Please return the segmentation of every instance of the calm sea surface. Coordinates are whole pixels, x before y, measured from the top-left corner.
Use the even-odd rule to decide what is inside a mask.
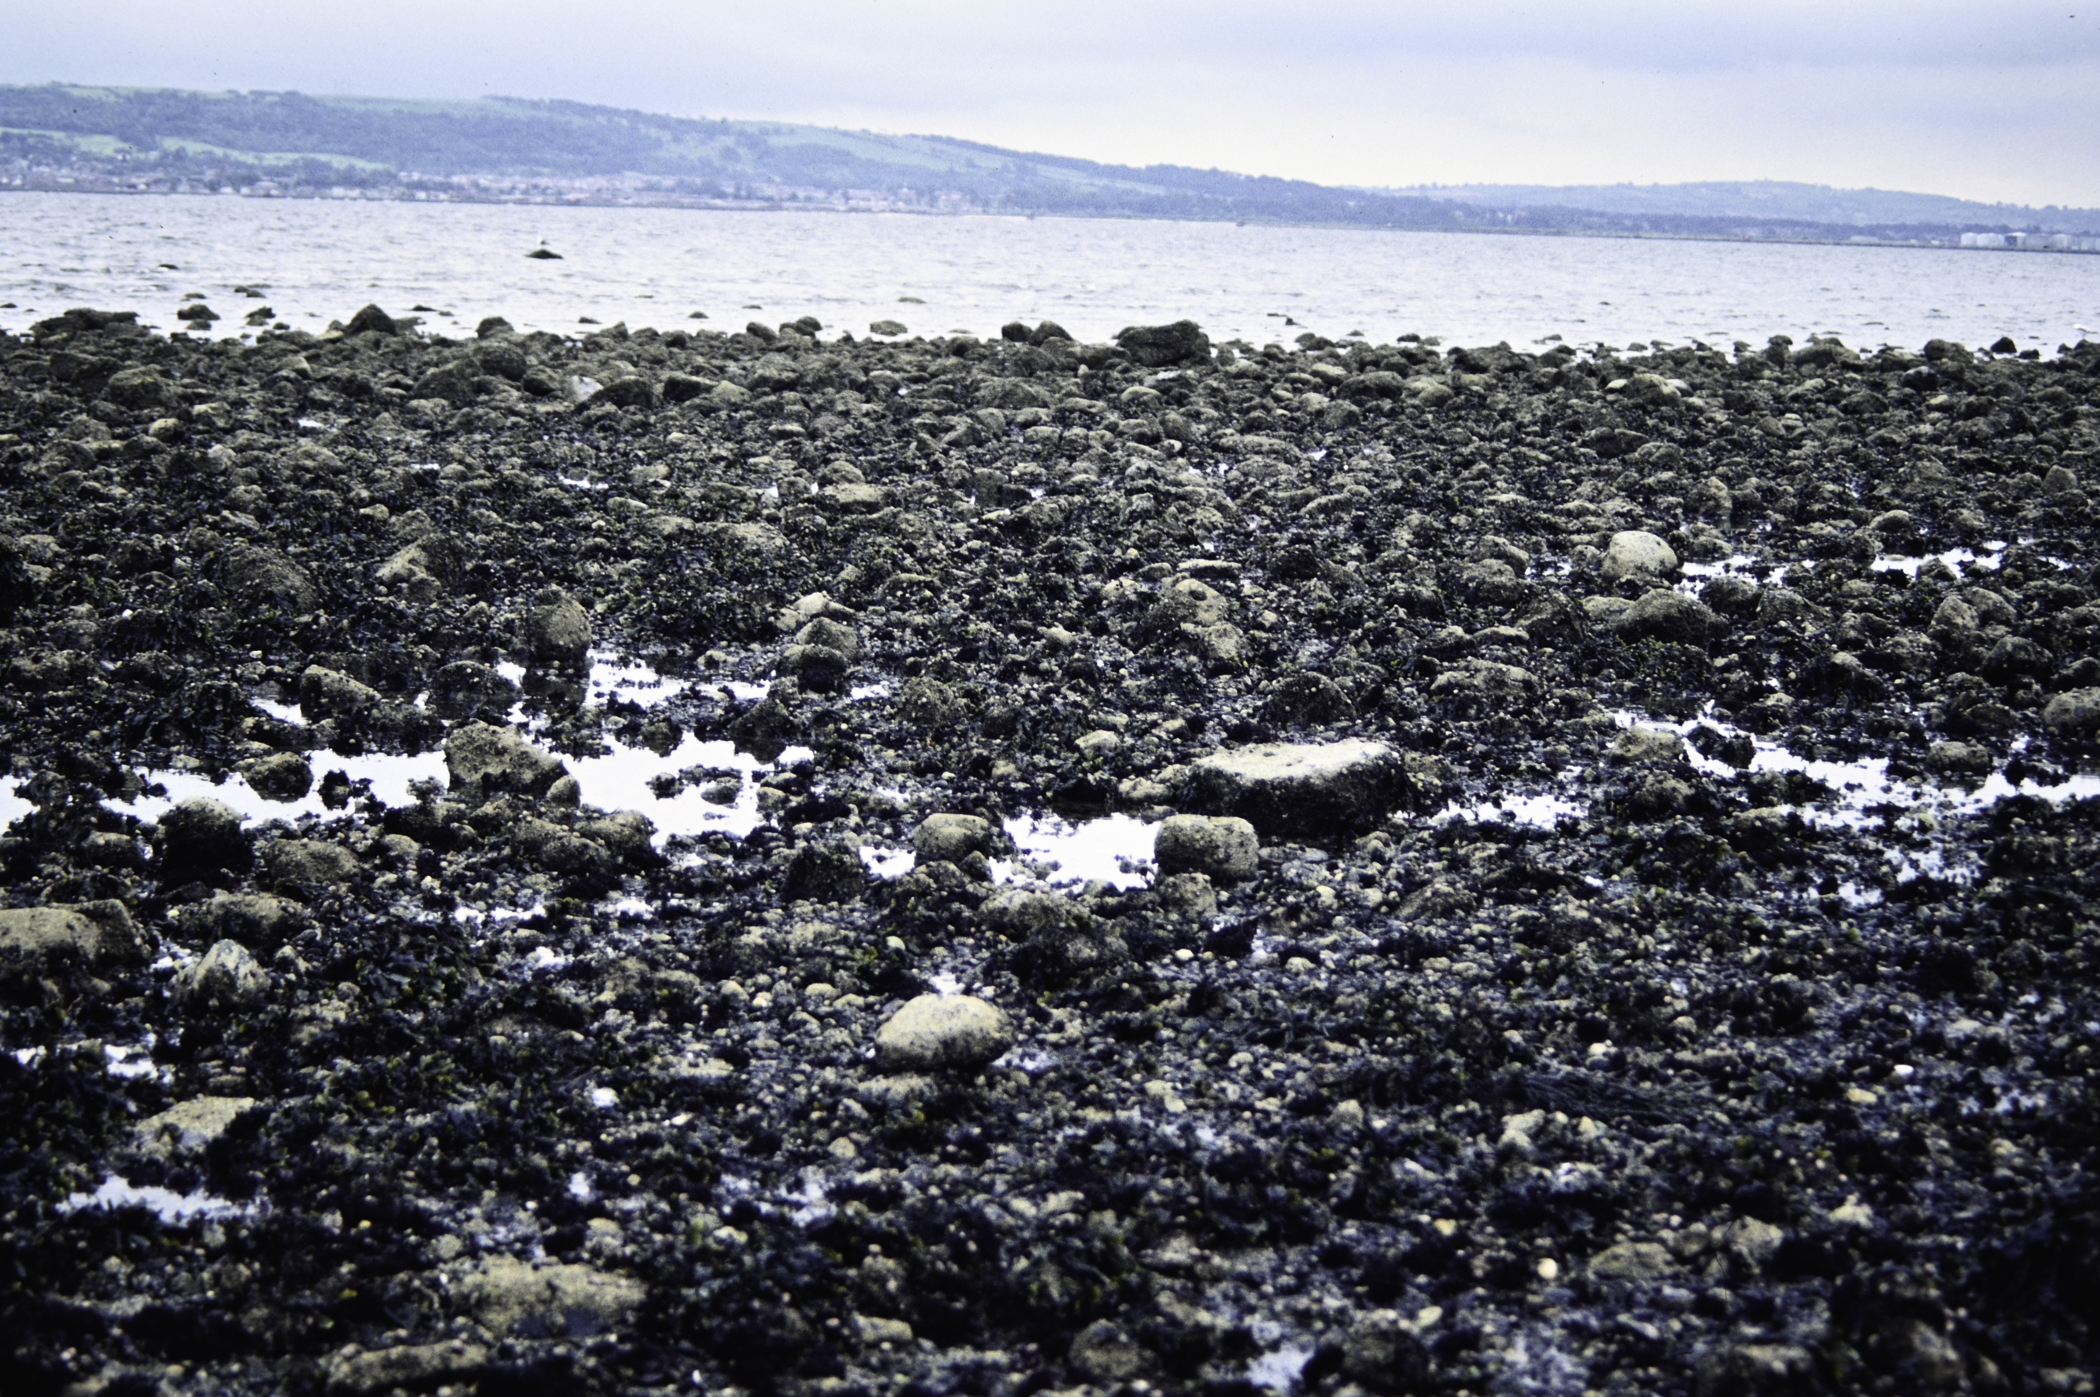
[[[1110,220],[717,212],[13,193],[0,195],[0,303],[0,327],[13,329],[72,305],[138,309],[147,322],[171,329],[185,293],[202,293],[228,335],[260,304],[295,326],[317,330],[371,300],[396,314],[426,304],[429,328],[466,327],[499,313],[521,328],[576,333],[586,323],[731,328],[814,315],[828,327],[863,334],[872,320],[898,319],[916,334],[995,333],[1002,322],[1053,318],[1082,340],[1106,339],[1122,326],[1191,316],[1218,339],[1287,340],[1307,328],[1338,339],[1355,330],[1382,342],[1408,330],[1452,342],[1533,345],[1553,334],[1575,344],[1752,340],[1832,332],[1858,348],[1947,337],[1978,345],[2006,335],[2045,352],[2100,330],[2100,256],[1861,247],[1500,236]],[[543,241],[562,261],[526,258]]]

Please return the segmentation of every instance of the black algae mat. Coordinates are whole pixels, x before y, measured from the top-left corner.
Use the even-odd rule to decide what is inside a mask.
[[[1939,342],[1865,356],[1833,340],[1532,354],[1421,341],[1216,346],[1186,321],[1079,345],[1050,323],[986,340],[819,341],[816,321],[742,331],[435,337],[368,307],[343,327],[205,342],[79,309],[0,344],[0,864],[0,1389],[9,1394],[1352,1394],[2090,1393],[2100,1300],[2094,1061],[2100,600],[2093,542],[2100,345],[2039,359]],[[630,754],[661,765],[621,810],[594,807],[589,764]],[[1121,861],[1063,868],[1041,831],[1114,840]],[[663,677],[652,692],[600,683],[609,665]]]

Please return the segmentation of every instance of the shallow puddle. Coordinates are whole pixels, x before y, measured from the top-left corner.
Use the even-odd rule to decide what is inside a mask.
[[[1475,823],[1505,822],[1517,826],[1550,830],[1566,819],[1580,819],[1589,811],[1588,803],[1550,792],[1527,795],[1510,795],[1472,804],[1453,801],[1430,819],[1430,824],[1440,824],[1459,819]]]
[[[35,803],[17,794],[16,782],[11,779],[0,780],[0,833],[5,833],[14,822],[32,812],[36,808]]]
[[[1022,871],[1015,864],[1055,865],[1043,880],[1055,886],[1098,880],[1119,889],[1142,887],[1152,879],[1152,851],[1158,827],[1122,813],[1075,823],[1050,815],[1011,817],[1003,825],[1020,852],[1018,861],[993,861],[1002,882],[1015,880]]]
[[[1885,554],[1875,559],[1870,565],[1871,570],[1878,572],[1902,572],[1914,579],[1922,568],[1935,562],[1943,564],[1960,576],[1969,568],[1993,572],[2001,565],[2007,544],[2003,539],[1984,543],[1984,553],[1980,554],[1966,547],[1957,547],[1934,554],[1918,555],[1903,555]]]
[[[57,1205],[60,1212],[69,1213],[91,1208],[110,1209],[138,1206],[154,1212],[163,1222],[175,1223],[240,1216],[250,1212],[250,1208],[200,1192],[181,1194],[160,1186],[134,1186],[121,1176],[109,1174],[93,1194],[74,1192]]]

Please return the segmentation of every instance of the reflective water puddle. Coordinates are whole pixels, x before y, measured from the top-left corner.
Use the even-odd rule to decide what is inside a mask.
[[[109,1209],[138,1206],[153,1211],[163,1222],[176,1223],[241,1216],[255,1209],[203,1193],[180,1194],[160,1186],[135,1186],[119,1175],[109,1174],[92,1194],[75,1192],[57,1205],[60,1212],[70,1213],[90,1208]]]

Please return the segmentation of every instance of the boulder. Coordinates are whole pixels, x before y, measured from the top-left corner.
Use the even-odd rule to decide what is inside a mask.
[[[590,617],[579,604],[556,589],[546,589],[539,594],[525,620],[525,639],[533,659],[539,663],[569,666],[580,665],[586,658],[592,638]]]
[[[1147,367],[1158,368],[1188,362],[1207,362],[1210,356],[1210,341],[1195,321],[1183,320],[1168,325],[1131,327],[1119,331],[1115,342],[1135,361]]]
[[[472,721],[455,730],[445,742],[445,759],[452,790],[463,798],[477,802],[504,792],[540,796],[568,772],[560,759],[530,744],[521,734],[508,727]]]
[[[821,841],[802,844],[791,861],[782,888],[782,897],[788,901],[803,900],[824,903],[842,903],[859,900],[866,887],[868,874],[856,848],[840,841]]]
[[[1176,815],[1163,821],[1155,837],[1154,860],[1161,877],[1190,873],[1206,875],[1213,883],[1233,883],[1252,877],[1259,869],[1259,840],[1254,826],[1244,818]]]
[[[223,1135],[236,1117],[260,1104],[255,1097],[203,1096],[181,1102],[138,1123],[134,1132],[145,1152],[165,1158],[199,1152]]]
[[[458,1280],[452,1291],[462,1306],[494,1334],[527,1337],[580,1339],[616,1330],[630,1322],[647,1294],[640,1282],[583,1264],[534,1264],[507,1257],[497,1257]]]
[[[1814,1355],[1799,1345],[1783,1343],[1737,1343],[1717,1346],[1700,1357],[1695,1367],[1695,1397],[1812,1397],[1825,1389]]]
[[[912,840],[915,853],[920,862],[946,861],[957,862],[974,852],[989,855],[1004,847],[997,828],[989,821],[976,816],[952,813],[937,813],[926,818],[913,833]]]
[[[1685,742],[1676,734],[1650,728],[1632,727],[1623,732],[1614,740],[1608,755],[1611,761],[1633,765],[1674,765],[1686,758]]]
[[[102,392],[110,401],[133,411],[140,411],[173,405],[176,400],[175,389],[155,367],[137,366],[120,370],[111,376]]]
[[[1679,560],[1674,550],[1661,537],[1645,531],[1629,530],[1612,534],[1600,572],[1607,578],[1666,578],[1678,572]]]
[[[306,757],[297,752],[284,752],[248,763],[240,769],[251,790],[273,802],[296,802],[308,794],[313,784],[313,772]]]
[[[268,605],[295,614],[310,612],[319,603],[320,595],[310,576],[283,554],[273,550],[237,545],[229,551],[222,565],[222,579],[228,590],[241,600],[254,604]]]
[[[2053,696],[2043,709],[2042,720],[2050,732],[2061,738],[2090,738],[2100,727],[2100,688],[2078,688]]]
[[[1645,593],[1617,620],[1616,633],[1624,640],[1656,639],[1681,644],[1702,645],[1727,627],[1717,614],[1697,599],[1667,588],[1658,588]]]
[[[120,901],[100,902],[0,910],[0,979],[39,976],[67,966],[82,966],[90,969],[143,964],[149,947]]]
[[[1277,834],[1327,836],[1362,832],[1407,798],[1411,789],[1405,766],[1396,750],[1381,742],[1351,739],[1325,744],[1263,744],[1217,752],[1193,764],[1189,788],[1191,801],[1200,812],[1238,816],[1262,831]]]
[[[994,1005],[972,996],[927,994],[912,999],[880,1026],[875,1042],[877,1065],[885,1072],[977,1071],[1004,1054],[1017,1039],[1009,1017]]]
[[[271,951],[287,942],[307,926],[307,913],[297,902],[266,894],[237,894],[221,892],[205,903],[190,909],[181,922],[186,933],[200,939],[237,941],[253,950]]]
[[[252,865],[252,837],[243,831],[241,818],[231,807],[211,797],[195,796],[183,800],[160,819],[162,882],[173,883],[208,877],[217,873],[245,874]]]
[[[269,882],[280,887],[315,888],[346,884],[355,878],[359,865],[356,856],[344,846],[322,840],[282,839],[265,846],[263,858]]]
[[[258,1002],[268,994],[272,983],[270,976],[246,948],[233,940],[221,940],[210,947],[203,957],[177,974],[172,986],[175,999],[186,1006],[197,1008],[243,1008]]]
[[[369,1351],[351,1347],[330,1358],[323,1368],[327,1397],[360,1397],[369,1393],[389,1393],[397,1390],[424,1391],[439,1388],[450,1382],[463,1386],[486,1366],[490,1357],[487,1347],[460,1338],[442,1342],[400,1345]]]
[[[400,327],[396,321],[375,304],[368,304],[353,315],[350,321],[344,326],[343,332],[347,337],[369,332],[391,335],[400,333]]]
[[[301,712],[310,722],[328,718],[353,718],[362,716],[378,706],[380,699],[378,691],[343,673],[317,665],[309,665],[301,675],[299,692]]]

